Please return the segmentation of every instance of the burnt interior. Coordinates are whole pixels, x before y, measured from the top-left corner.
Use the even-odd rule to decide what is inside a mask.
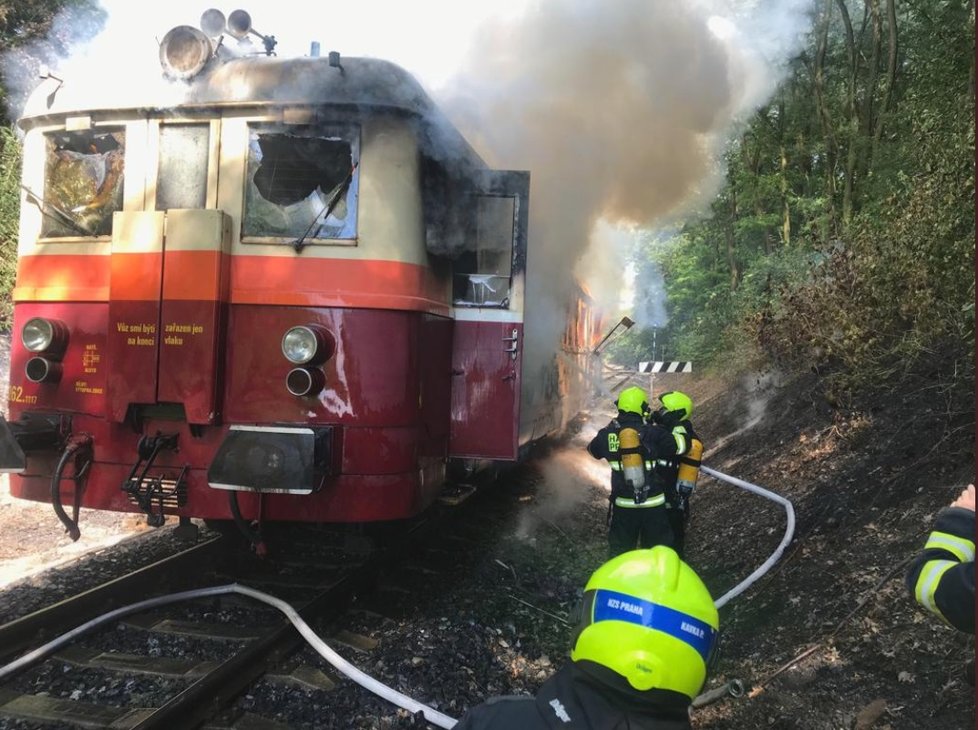
[[[244,235],[316,238],[351,238],[355,236],[355,228],[349,198],[355,172],[353,145],[349,140],[332,136],[297,135],[292,133],[262,132],[253,134],[249,160],[250,183],[243,231]]]
[[[39,202],[44,214],[41,237],[58,237],[84,235],[111,235],[112,213],[122,209],[124,168],[124,131],[84,130],[47,134],[47,154],[43,200]]]

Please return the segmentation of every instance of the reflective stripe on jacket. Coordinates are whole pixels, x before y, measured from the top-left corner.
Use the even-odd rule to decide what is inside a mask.
[[[650,496],[641,503],[636,504],[634,498],[624,497],[616,497],[613,502],[617,507],[628,508],[640,508],[657,507],[665,504],[666,500],[665,494],[661,492],[653,496]]]
[[[906,579],[908,589],[918,603],[950,626],[971,634],[975,633],[975,512],[958,506],[941,510],[922,552],[914,559]]]

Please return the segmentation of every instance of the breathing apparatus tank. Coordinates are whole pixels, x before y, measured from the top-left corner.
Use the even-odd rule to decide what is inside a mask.
[[[640,448],[640,440],[638,431],[634,428],[626,427],[621,429],[619,433],[622,469],[626,482],[631,486],[636,504],[640,504],[645,501],[649,491],[646,481],[644,461]]]
[[[702,441],[692,437],[689,449],[685,455],[679,457],[679,465],[677,477],[677,491],[684,496],[688,496],[693,490],[697,482],[703,447]]]

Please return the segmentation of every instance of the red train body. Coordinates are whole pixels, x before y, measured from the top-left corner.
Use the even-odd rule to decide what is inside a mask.
[[[521,364],[535,342],[524,339],[529,174],[490,170],[405,71],[375,59],[250,55],[222,58],[207,35],[183,25],[165,37],[160,51],[172,100],[163,105],[148,87],[141,99],[97,106],[85,103],[85,90],[48,79],[34,94],[24,114],[24,180],[9,401],[0,457],[17,498],[52,500],[69,530],[78,533],[70,507],[145,512],[156,525],[167,515],[228,520],[236,509],[248,519],[359,523],[410,517],[427,507],[443,488],[451,466],[516,459],[529,441],[557,430],[575,409],[556,400],[584,393],[586,367],[561,361],[585,360],[598,328],[587,296],[569,303],[565,353],[546,358],[549,375],[525,383]]]

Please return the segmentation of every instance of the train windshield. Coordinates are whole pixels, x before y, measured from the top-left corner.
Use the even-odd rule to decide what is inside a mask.
[[[41,237],[68,237],[82,235],[111,235],[112,213],[123,209],[124,131],[86,130],[46,134],[46,167],[43,199],[40,203],[43,214]]]
[[[353,132],[327,131],[282,131],[264,128],[251,128],[249,136],[248,174],[242,234],[244,238],[313,242],[317,240],[356,239],[356,222],[358,138]]]

